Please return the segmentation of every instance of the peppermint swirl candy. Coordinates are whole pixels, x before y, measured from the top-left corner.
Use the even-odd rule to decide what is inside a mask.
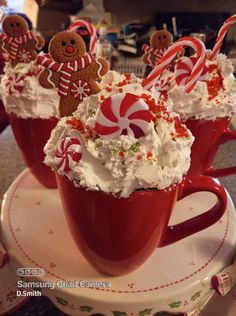
[[[14,75],[10,75],[6,83],[6,88],[7,92],[11,95],[14,94],[18,94],[22,92],[24,87],[24,80],[25,76],[20,74],[16,74]]]
[[[54,159],[57,167],[57,170],[63,172],[68,173],[74,167],[78,164],[82,157],[82,147],[80,142],[78,138],[72,137],[68,137],[68,136],[62,139],[61,139],[57,147],[57,148]]]
[[[96,122],[95,129],[97,133],[101,138],[112,139],[119,137],[121,135],[126,135],[134,137],[139,138],[146,135],[150,129],[150,124],[152,117],[147,104],[140,98],[132,94],[128,93],[121,93],[119,94],[115,94],[103,101],[100,107],[97,117]]]

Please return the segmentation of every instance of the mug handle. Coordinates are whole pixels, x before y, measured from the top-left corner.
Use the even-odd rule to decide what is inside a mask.
[[[219,177],[231,175],[236,173],[236,166],[233,167],[223,168],[216,169],[210,166],[206,172],[204,172],[204,175],[215,177]],[[217,151],[219,147],[219,146],[223,144],[228,141],[232,140],[236,140],[236,130],[233,131],[229,129],[226,129],[222,134],[215,146]]]
[[[212,208],[205,212],[201,214],[176,225],[172,225],[167,227],[166,233],[164,237],[159,246],[160,247],[165,246],[178,241],[202,230],[212,225],[218,221],[223,215],[226,209],[227,205],[227,198],[226,193],[223,186],[222,186],[214,179],[210,177],[204,176],[189,176],[184,179],[180,185],[177,199],[178,201],[189,195],[196,192],[205,191],[213,193],[217,196],[218,200]]]

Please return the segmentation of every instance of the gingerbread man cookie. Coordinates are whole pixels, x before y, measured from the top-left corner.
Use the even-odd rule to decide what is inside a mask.
[[[164,29],[162,30],[156,31],[151,35],[150,40],[150,46],[146,44],[144,44],[142,48],[145,52],[143,56],[143,62],[148,65],[154,67],[158,62],[158,61],[163,55],[169,46],[171,46],[173,42],[171,33]]]
[[[61,117],[69,116],[76,110],[79,103],[87,96],[98,93],[100,89],[96,81],[108,72],[108,64],[102,57],[95,60],[92,54],[86,52],[86,47],[84,42],[80,35],[71,31],[64,31],[55,35],[51,40],[49,44],[49,55],[39,55],[37,58],[37,63],[45,68],[41,72],[39,76],[39,81],[42,86],[46,88],[52,88],[57,87],[60,98],[59,110]]]
[[[44,46],[45,42],[43,37],[34,34],[33,32],[29,31],[29,27],[25,19],[18,15],[12,15],[4,18],[2,26],[4,33],[0,33],[0,53],[7,55],[7,59],[13,67],[20,63],[27,63],[31,61],[36,59],[37,55],[36,50],[40,50]]]

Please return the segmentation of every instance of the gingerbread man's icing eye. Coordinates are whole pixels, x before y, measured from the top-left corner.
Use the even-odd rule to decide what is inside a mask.
[[[14,24],[12,23],[9,25],[12,27],[14,27]]]
[[[72,45],[76,44],[75,43],[75,40],[71,40],[70,43]]]
[[[161,40],[161,36],[158,36],[158,39]]]
[[[62,41],[61,44],[62,46],[66,46],[66,42],[64,41]]]
[[[166,39],[166,35],[163,35],[163,38]]]
[[[17,21],[16,26],[20,26],[20,22],[19,24]]]

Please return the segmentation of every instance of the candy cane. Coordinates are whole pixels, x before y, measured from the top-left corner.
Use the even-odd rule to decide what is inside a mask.
[[[197,59],[195,56],[191,56],[190,58],[185,57],[180,59],[181,60],[177,62],[175,69],[175,79],[177,84],[180,85],[185,85],[190,74],[193,68],[197,61]],[[197,79],[200,81],[206,81],[208,77],[208,68],[205,66],[202,72],[200,77]]]
[[[184,37],[177,41],[171,46],[167,50],[159,61],[157,65],[143,82],[142,84],[145,89],[151,88],[157,81],[160,76],[179,52],[185,47],[188,46],[192,47],[196,52],[197,62],[194,66],[185,84],[185,92],[188,93],[192,90],[196,82],[201,75],[205,65],[206,59],[206,50],[203,42],[196,38],[192,37]]]
[[[220,29],[217,36],[216,42],[211,54],[210,55],[209,59],[211,60],[215,60],[219,52],[226,34],[227,32],[230,28],[236,21],[236,14],[226,20]]]
[[[75,31],[80,27],[86,27],[89,32],[90,36],[90,52],[91,54],[95,54],[97,39],[96,31],[93,25],[88,22],[87,22],[83,20],[77,20],[69,26],[68,30],[71,31]]]

